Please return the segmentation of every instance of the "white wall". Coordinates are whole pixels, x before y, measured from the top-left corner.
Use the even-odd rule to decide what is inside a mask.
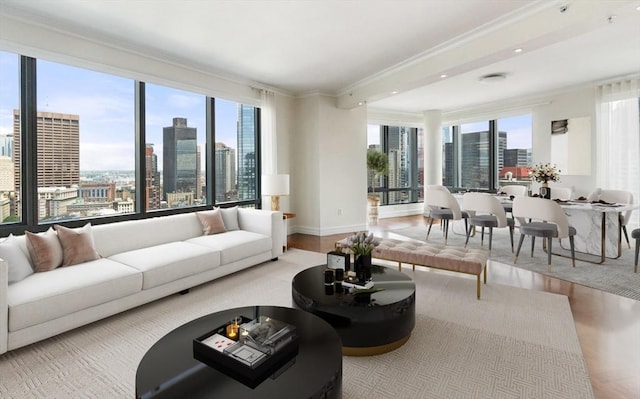
[[[582,88],[549,97],[549,103],[533,107],[533,163],[555,163],[551,156],[551,121],[565,119],[588,117],[591,122],[589,154],[585,154],[591,160],[590,173],[585,175],[561,175],[560,182],[550,184],[552,191],[554,185],[573,188],[574,197],[585,196],[596,187],[596,137],[595,92],[594,88]],[[532,189],[536,193],[540,184],[533,182]]]
[[[366,229],[366,111],[363,107],[347,110],[336,108],[336,98],[320,95],[313,95],[295,100],[295,132],[292,140],[291,175],[292,206],[297,214],[296,218],[291,221],[291,231],[316,235],[327,235]]]

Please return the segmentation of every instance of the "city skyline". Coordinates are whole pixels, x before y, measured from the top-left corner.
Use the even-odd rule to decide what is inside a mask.
[[[104,170],[134,170],[135,151],[134,144],[135,115],[134,80],[38,59],[37,65],[38,71],[38,111],[78,115],[80,119],[80,169],[97,171]],[[162,165],[162,128],[170,126],[174,117],[188,118],[190,125],[198,129],[198,144],[205,148],[206,112],[205,96],[173,88],[146,83],[146,142],[153,144],[159,157],[158,164]],[[19,109],[19,56],[0,51],[0,77],[3,81],[3,89],[0,93],[0,135],[13,134],[12,122],[14,109]],[[237,148],[238,103],[216,98],[216,142],[222,142],[233,148]],[[200,163],[204,167],[205,163],[203,158]]]

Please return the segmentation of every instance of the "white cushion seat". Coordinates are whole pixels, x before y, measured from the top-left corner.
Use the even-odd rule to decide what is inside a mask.
[[[51,271],[33,274],[8,286],[7,298],[9,307],[9,331],[15,331],[43,323],[85,309],[115,300],[142,291],[142,276],[140,272],[128,266],[106,259],[99,259],[75,265],[57,268]]]
[[[109,259],[131,266],[143,273],[143,289],[147,289],[162,285],[186,277],[210,270],[220,265],[220,254],[215,250],[182,241],[178,241],[125,252],[111,256]]]
[[[262,234],[241,230],[229,231],[224,233],[202,236],[187,240],[188,243],[200,245],[215,250],[220,251],[220,260],[222,264],[227,265],[233,262],[269,251],[272,247],[272,238]]]

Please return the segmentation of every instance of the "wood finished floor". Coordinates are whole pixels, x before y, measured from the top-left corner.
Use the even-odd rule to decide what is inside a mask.
[[[640,302],[558,279],[545,276],[507,265],[493,264],[489,273],[489,282],[560,294],[568,296],[577,332],[588,369],[594,392],[596,398],[621,398],[640,399]],[[301,234],[293,234],[289,236],[288,246],[318,252],[327,252],[331,250],[336,239],[344,238],[346,234],[319,237]],[[424,221],[422,215],[414,216],[380,219],[379,224],[370,228],[377,236],[389,237],[389,231],[406,227],[423,225]],[[632,264],[629,273],[633,273]]]

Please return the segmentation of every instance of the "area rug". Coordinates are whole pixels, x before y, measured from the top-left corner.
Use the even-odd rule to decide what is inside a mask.
[[[482,301],[475,297],[475,280],[464,276],[451,276],[426,270],[407,271],[416,283],[416,325],[408,342],[393,352],[371,357],[343,357],[343,398],[593,398],[593,393],[566,296],[492,284],[483,287]],[[187,295],[174,295],[58,336],[0,356],[0,398],[133,398],[136,368],[145,351],[165,334],[184,323],[206,314],[228,308],[255,305],[291,306],[290,280],[299,270],[325,262],[326,254],[291,249],[275,262],[269,262],[194,288]]]
[[[494,234],[491,255],[491,260],[586,286],[640,301],[640,273],[633,273],[634,247],[629,248],[625,241],[622,245],[622,256],[617,259],[606,258],[605,264],[597,264],[576,260],[576,268],[572,267],[571,258],[553,255],[551,272],[547,270],[547,256],[542,247],[542,240],[537,239],[533,257],[531,257],[530,237],[526,237],[516,264],[514,264],[514,254],[511,250],[508,228],[494,229]],[[392,230],[393,234],[417,240],[424,242],[426,235],[426,226],[418,226]],[[448,239],[448,245],[464,245],[466,237],[462,234],[449,232]],[[429,242],[438,243],[445,243],[438,225],[434,225],[429,238]],[[469,246],[475,248],[481,247],[479,234],[469,240]],[[553,252],[562,252],[569,255],[568,251],[563,251],[558,244],[558,240],[553,241]],[[514,244],[517,249],[520,233],[516,230],[514,234]],[[484,241],[484,248],[488,250],[488,233]],[[579,258],[584,255],[578,253],[575,257]],[[568,239],[566,245],[568,249]]]

